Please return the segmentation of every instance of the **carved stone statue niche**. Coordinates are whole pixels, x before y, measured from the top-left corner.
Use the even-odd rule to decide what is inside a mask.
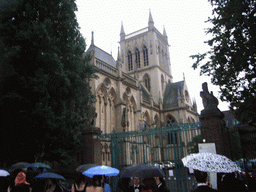
[[[126,127],[129,126],[129,122],[127,113],[127,109],[125,108],[123,108],[122,120],[121,124],[123,128],[124,131]]]
[[[97,114],[96,111],[95,107],[91,106],[93,107],[88,108],[90,109],[86,111],[87,118],[88,118],[86,123],[88,127],[95,127],[96,123]]]

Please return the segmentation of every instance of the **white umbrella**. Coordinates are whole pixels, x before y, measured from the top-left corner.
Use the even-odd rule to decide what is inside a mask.
[[[196,154],[191,154],[183,158],[182,161],[185,167],[186,167],[194,169],[205,172],[225,173],[230,173],[238,171],[242,171],[241,170],[237,165],[237,164],[225,156],[211,153],[194,153]]]
[[[8,171],[0,169],[0,177],[5,177],[9,175],[10,175]]]

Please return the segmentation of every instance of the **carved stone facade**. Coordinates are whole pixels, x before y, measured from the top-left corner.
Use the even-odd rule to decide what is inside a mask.
[[[149,13],[148,27],[142,29],[126,35],[124,31],[123,23],[121,26],[120,41],[120,50],[118,50],[118,56],[116,61],[112,56],[101,49],[94,44],[94,37],[92,32],[92,42],[88,51],[92,51],[93,56],[92,63],[101,70],[97,74],[99,78],[91,81],[92,92],[96,95],[97,100],[95,104],[96,114],[97,112],[95,126],[101,129],[103,135],[114,131],[118,132],[135,131],[144,128],[155,128],[168,125],[175,123],[190,123],[199,121],[197,110],[196,103],[191,101],[185,80],[178,82],[173,82],[173,78],[170,67],[170,59],[168,39],[165,28],[162,35],[155,27],[151,13]],[[110,152],[110,144],[102,142],[102,164],[109,165],[111,161]],[[142,126],[142,118],[145,124]]]

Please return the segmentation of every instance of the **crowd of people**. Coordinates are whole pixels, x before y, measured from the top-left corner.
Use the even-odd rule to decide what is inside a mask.
[[[124,178],[120,179],[117,188],[117,192],[170,192],[170,191],[167,187],[165,181],[162,177],[144,178],[144,179],[137,177],[133,177],[132,179],[128,178]]]
[[[107,179],[104,175],[95,175],[91,178],[84,175],[81,172],[77,172],[73,183],[71,189],[67,190],[61,186],[60,180],[52,178],[44,179],[35,179],[34,176],[42,173],[42,168],[38,168],[36,172],[32,174],[28,171],[16,170],[12,175],[12,179],[9,179],[9,182],[1,182],[0,192],[62,192],[112,192],[111,188]],[[119,178],[116,189],[117,192],[171,192],[168,188],[163,177],[142,178],[136,177],[131,178]],[[229,192],[233,191],[246,192],[247,190],[245,184],[240,180],[236,178],[234,173],[223,174],[220,182],[218,186],[218,192]],[[211,188],[211,185],[208,181],[207,177],[207,173],[202,171],[194,170],[194,174],[196,185],[192,191],[193,192],[216,192],[217,190]]]

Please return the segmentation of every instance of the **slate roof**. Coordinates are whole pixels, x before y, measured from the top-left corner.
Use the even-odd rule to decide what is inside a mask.
[[[116,68],[116,62],[112,56],[112,55],[104,51],[98,47],[94,45],[91,45],[88,50],[94,50],[95,52],[94,56],[96,56],[94,57],[102,61],[107,64],[108,64],[113,67]]]
[[[184,81],[179,81],[181,82],[170,83],[166,85],[166,87],[163,100],[163,108],[166,109],[178,107],[178,101],[179,93],[181,94],[183,93],[184,85]]]
[[[96,46],[95,47],[95,58],[96,58],[116,68],[116,62],[112,56],[113,55],[111,55],[108,53],[104,51]]]

